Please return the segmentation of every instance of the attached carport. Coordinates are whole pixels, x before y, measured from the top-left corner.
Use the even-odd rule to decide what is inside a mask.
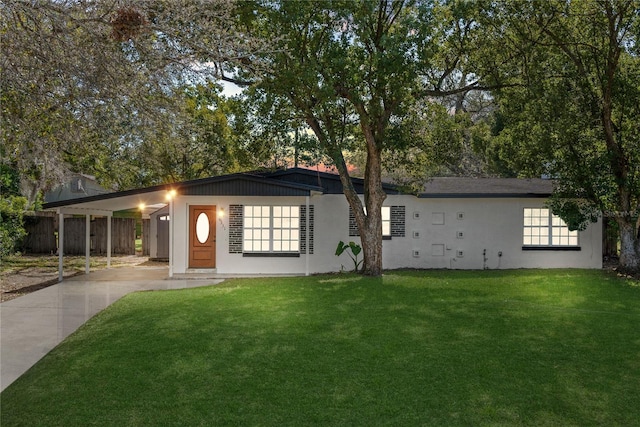
[[[90,225],[92,216],[107,217],[107,269],[111,264],[112,245],[111,238],[111,225],[114,212],[126,210],[139,209],[142,213],[143,217],[169,204],[172,210],[172,199],[176,193],[175,185],[167,184],[146,188],[112,193],[47,203],[43,205],[43,210],[56,212],[59,218],[58,243],[59,269],[59,281],[63,281],[64,241],[64,215],[84,216],[86,226],[85,241],[85,273],[89,274],[90,266]],[[170,252],[170,277],[172,273],[171,265],[172,258]],[[170,240],[172,240],[173,228],[170,227]]]

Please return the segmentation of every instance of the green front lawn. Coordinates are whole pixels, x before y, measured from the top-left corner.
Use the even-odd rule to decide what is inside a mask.
[[[187,290],[131,294],[87,323],[1,394],[1,426],[171,425],[273,425],[406,426],[429,425],[545,425],[549,426],[638,425],[640,421],[640,288],[637,282],[622,280],[599,271],[557,270],[525,270],[517,271],[456,271],[392,272],[379,279],[342,275],[295,278],[231,280],[219,286]]]

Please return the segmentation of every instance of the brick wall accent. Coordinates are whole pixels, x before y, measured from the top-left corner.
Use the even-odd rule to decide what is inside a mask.
[[[307,254],[306,239],[307,234],[306,225],[306,205],[301,205],[300,208],[300,254]],[[314,254],[314,210],[315,212],[314,205],[309,205],[309,254]]]
[[[391,206],[390,210],[391,224],[391,237],[405,237],[405,206]]]
[[[359,233],[353,209],[349,206],[349,235],[350,237],[355,236],[359,236]]]
[[[242,254],[243,226],[243,205],[229,205],[229,254]]]

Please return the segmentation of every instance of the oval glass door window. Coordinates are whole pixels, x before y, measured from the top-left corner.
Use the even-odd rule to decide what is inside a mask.
[[[201,212],[198,216],[196,223],[196,236],[199,242],[203,244],[208,241],[210,231],[209,220],[208,216],[205,212]]]

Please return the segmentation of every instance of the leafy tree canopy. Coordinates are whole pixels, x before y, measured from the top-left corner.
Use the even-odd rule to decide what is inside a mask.
[[[499,105],[500,132],[493,144],[508,167],[526,176],[548,175],[559,181],[550,206],[574,229],[583,229],[589,221],[595,221],[600,213],[614,217],[619,227],[621,240],[621,266],[634,270],[640,268],[639,210],[640,202],[640,63],[638,38],[640,34],[640,3],[636,0],[591,0],[576,2],[533,2],[503,3],[486,8],[485,26],[493,28],[493,37],[487,38],[497,44],[492,61],[503,61],[493,69],[502,73],[499,77],[519,83],[496,92]]]
[[[258,1],[244,4],[242,21],[256,34],[273,39],[277,48],[252,57],[250,69],[243,69],[243,76],[258,77],[260,88],[266,93],[287,103],[289,109],[312,130],[323,154],[330,158],[340,174],[347,199],[354,211],[362,240],[365,274],[379,275],[382,271],[380,207],[386,196],[382,188],[383,161],[393,153],[400,152],[409,159],[418,160],[434,148],[409,130],[421,112],[428,121],[436,115],[445,124],[446,109],[421,107],[433,98],[465,93],[482,87],[481,82],[471,73],[464,70],[467,64],[462,54],[474,41],[474,25],[464,17],[467,5],[412,1],[342,1],[286,2]],[[345,154],[362,152],[365,184],[364,202],[360,200],[351,183]],[[436,145],[446,154],[460,141],[442,133]],[[425,134],[436,135],[439,129],[426,126]]]
[[[2,18],[0,26],[0,88],[2,123],[3,161],[14,164],[20,173],[24,192],[33,201],[37,194],[63,181],[70,168],[94,174],[106,185],[115,184],[122,188],[149,182],[151,172],[142,164],[129,164],[129,160],[139,156],[145,145],[178,137],[188,139],[187,122],[193,127],[202,124],[205,128],[198,131],[207,144],[212,144],[213,118],[188,106],[197,96],[175,90],[186,85],[204,84],[210,78],[228,79],[227,74],[254,50],[261,49],[261,42],[236,31],[230,15],[234,5],[230,1],[166,0],[143,1],[127,4],[120,2],[80,2],[72,0],[7,0],[0,7]],[[229,141],[225,141],[216,154],[230,153]],[[171,134],[174,123],[184,134]],[[197,117],[187,117],[194,112]]]

